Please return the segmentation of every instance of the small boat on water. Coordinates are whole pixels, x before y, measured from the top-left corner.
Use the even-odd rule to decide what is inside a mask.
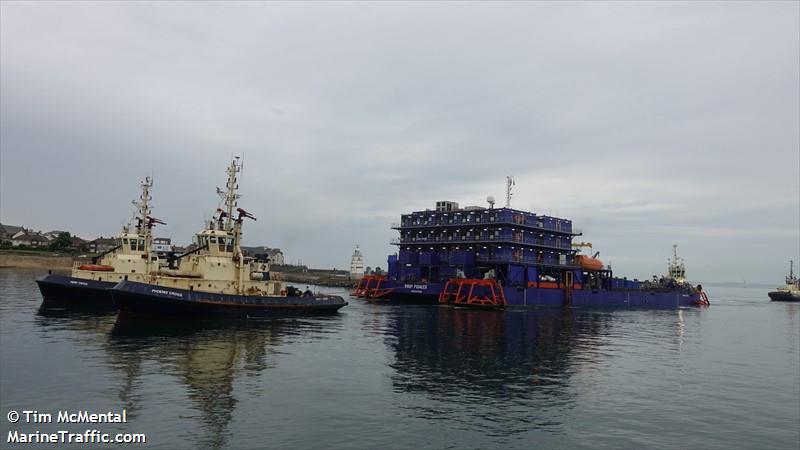
[[[121,314],[130,315],[142,314],[149,315],[187,317],[265,317],[290,314],[322,314],[333,313],[348,303],[338,296],[314,294],[309,290],[299,295],[295,289],[285,289],[279,273],[270,272],[268,262],[245,257],[241,248],[243,219],[256,219],[253,215],[236,205],[239,198],[237,176],[242,167],[237,158],[233,159],[227,170],[226,190],[218,189],[222,202],[212,218],[196,236],[194,249],[177,257],[170,266],[151,271],[146,280],[121,279],[109,292]]]
[[[800,302],[800,282],[793,272],[793,261],[790,259],[790,269],[789,274],[785,279],[785,285],[778,288],[774,291],[769,292],[768,295],[772,301],[779,301]]]
[[[154,181],[148,176],[140,184],[142,192],[138,201],[133,202],[137,209],[136,217],[115,237],[116,246],[92,258],[91,264],[76,262],[73,266],[70,275],[63,275],[50,273],[36,280],[45,302],[52,303],[58,302],[64,305],[87,306],[111,310],[116,308],[113,303],[108,290],[121,280],[144,281],[152,270],[162,263],[152,249],[152,228],[157,224],[165,223],[151,216],[150,193]]]

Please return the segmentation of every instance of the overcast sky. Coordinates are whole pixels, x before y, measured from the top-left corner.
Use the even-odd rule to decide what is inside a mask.
[[[5,2],[0,3],[0,221],[44,230],[65,229],[87,238],[114,235],[129,218],[140,178],[154,174],[154,215],[169,223],[157,232],[185,245],[217,206],[216,186],[223,186],[230,155],[244,156],[241,205],[259,218],[245,227],[245,244],[281,247],[288,261],[301,261],[312,266],[346,268],[356,243],[364,250],[367,265],[384,267],[399,214],[432,207],[437,199],[482,206],[490,193],[502,202],[506,174],[518,180],[512,206],[571,219],[618,274],[639,278],[663,272],[674,242],[685,259],[690,280],[781,283],[790,258],[800,260],[800,2],[784,2],[586,3],[283,3]]]

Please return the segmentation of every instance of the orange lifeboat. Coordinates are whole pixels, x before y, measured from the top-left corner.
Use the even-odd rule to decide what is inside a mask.
[[[580,267],[586,270],[594,271],[603,270],[603,264],[601,260],[587,256],[583,255],[576,255],[576,261]]]
[[[83,264],[78,267],[79,270],[96,271],[114,271],[114,267],[107,265],[87,264]]]

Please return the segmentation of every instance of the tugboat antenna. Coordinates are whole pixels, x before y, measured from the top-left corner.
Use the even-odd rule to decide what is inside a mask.
[[[511,205],[511,199],[513,195],[512,192],[512,188],[515,184],[514,177],[510,175],[506,177],[507,181],[506,198],[506,203],[505,207],[510,209]]]

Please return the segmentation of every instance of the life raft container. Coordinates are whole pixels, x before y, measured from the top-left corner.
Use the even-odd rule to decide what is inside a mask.
[[[583,255],[577,255],[576,257],[578,265],[580,265],[583,269],[595,271],[603,269],[603,264],[601,260]]]
[[[114,271],[114,267],[107,265],[87,264],[83,264],[78,267],[79,270],[96,271]]]

